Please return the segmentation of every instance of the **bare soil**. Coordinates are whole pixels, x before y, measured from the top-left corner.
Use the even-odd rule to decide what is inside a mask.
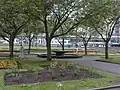
[[[87,70],[82,69],[70,68],[61,69],[59,68],[46,68],[42,70],[37,72],[32,72],[28,71],[20,72],[5,73],[4,78],[4,84],[6,85],[10,85],[23,84],[38,83],[44,82],[55,81],[59,81],[72,80],[76,80],[86,78],[92,78],[96,79],[98,78],[102,78],[102,76],[98,74],[93,73]]]

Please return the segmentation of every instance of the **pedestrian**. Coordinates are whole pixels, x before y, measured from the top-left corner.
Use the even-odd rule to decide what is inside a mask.
[[[23,46],[21,45],[20,49],[20,53],[19,57],[20,59],[24,59],[24,51],[25,51]]]

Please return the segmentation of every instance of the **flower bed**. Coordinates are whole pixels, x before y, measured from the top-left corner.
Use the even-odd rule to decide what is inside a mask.
[[[18,62],[15,60],[0,60],[0,69],[15,68],[19,67],[18,66]]]
[[[4,83],[5,85],[9,85],[24,84],[28,84],[37,83],[46,82],[55,81],[59,81],[74,80],[78,80],[87,78],[91,78],[96,79],[104,77],[98,74],[94,73],[93,73],[83,69],[77,69],[77,70],[75,73],[72,68],[67,68],[63,70],[61,70],[58,68],[51,68],[53,69],[48,70],[50,69],[44,69],[38,72],[30,71],[19,72],[5,73],[4,78]]]
[[[79,66],[77,66],[72,63],[63,63],[65,64],[58,62],[54,62],[49,65],[51,66],[48,66],[41,70],[33,71],[29,70],[31,71],[27,70],[29,71],[22,71],[22,72],[20,71],[7,73],[7,71],[4,75],[4,85],[8,85],[23,84],[38,83],[44,82],[57,81],[75,80],[78,80],[88,78],[99,79],[97,78],[102,78],[104,77],[94,72],[84,69],[80,69]]]

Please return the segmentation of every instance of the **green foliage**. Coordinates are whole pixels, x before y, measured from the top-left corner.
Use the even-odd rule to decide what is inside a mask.
[[[24,26],[24,25],[26,22],[28,18],[24,12],[23,7],[21,2],[8,0],[4,2],[1,1],[1,5],[0,3],[1,7],[0,14],[0,19],[1,23],[0,21],[0,27],[2,32],[1,33],[7,37],[8,37],[12,34],[14,34],[13,36],[19,34],[19,33]],[[15,34],[13,33],[17,33]]]
[[[104,41],[106,40],[107,42],[107,39],[110,40],[112,34],[114,29],[115,29],[115,24],[117,24],[116,21],[117,21],[116,16],[117,18],[120,14],[119,12],[120,8],[120,2],[111,0],[107,0],[105,1],[104,1],[100,2],[102,1],[95,2],[95,6],[98,5],[97,7],[101,7],[101,8],[98,13],[98,14],[94,16],[91,18],[90,19],[88,22],[90,22],[90,23],[93,27],[93,28],[97,29],[97,31],[103,39]],[[105,5],[104,6],[104,7],[101,6]],[[104,36],[106,37],[103,37]]]
[[[50,63],[50,68],[59,68],[64,69],[69,67],[73,67],[75,65],[71,62],[63,61],[57,61]]]
[[[20,33],[22,30],[26,25],[29,21],[30,17],[31,16],[26,15],[25,11],[24,10],[24,4],[19,0],[14,0],[16,1],[10,0],[3,0],[5,1],[0,0],[1,4],[0,2],[0,9],[1,7],[0,12],[0,37],[1,37],[8,42],[9,42],[10,58],[13,58],[14,40],[19,33],[20,35]]]

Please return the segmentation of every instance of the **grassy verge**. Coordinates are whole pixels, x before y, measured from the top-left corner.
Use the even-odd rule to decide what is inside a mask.
[[[104,57],[105,53],[103,52],[96,53],[94,52],[88,52],[87,56],[100,56]],[[117,58],[120,54],[118,53],[109,53],[109,56],[112,57],[117,56]],[[75,52],[73,53],[76,54],[84,55],[84,52],[77,52],[79,53]]]
[[[22,85],[6,86],[4,86],[4,83],[3,78],[4,72],[8,71],[6,70],[0,70],[0,90],[86,90],[92,88],[101,87],[110,85],[117,84],[116,81],[117,80],[119,80],[120,78],[119,76],[111,74],[97,70],[95,70],[95,69],[82,66],[80,66],[80,68],[89,70],[91,72],[97,73],[103,76],[103,78],[96,79],[86,78],[88,79],[72,80],[60,82],[46,82],[38,84],[34,84]],[[26,66],[30,68],[33,67],[41,67],[46,65],[50,65],[51,62],[55,62],[53,61],[42,61],[34,60],[32,61],[22,60],[20,61],[24,66],[28,65]],[[61,61],[61,63],[64,63],[64,61]]]
[[[101,61],[104,62],[113,63],[116,64],[120,64],[120,57],[118,56],[114,57],[116,56],[112,56],[108,59],[105,59]]]

